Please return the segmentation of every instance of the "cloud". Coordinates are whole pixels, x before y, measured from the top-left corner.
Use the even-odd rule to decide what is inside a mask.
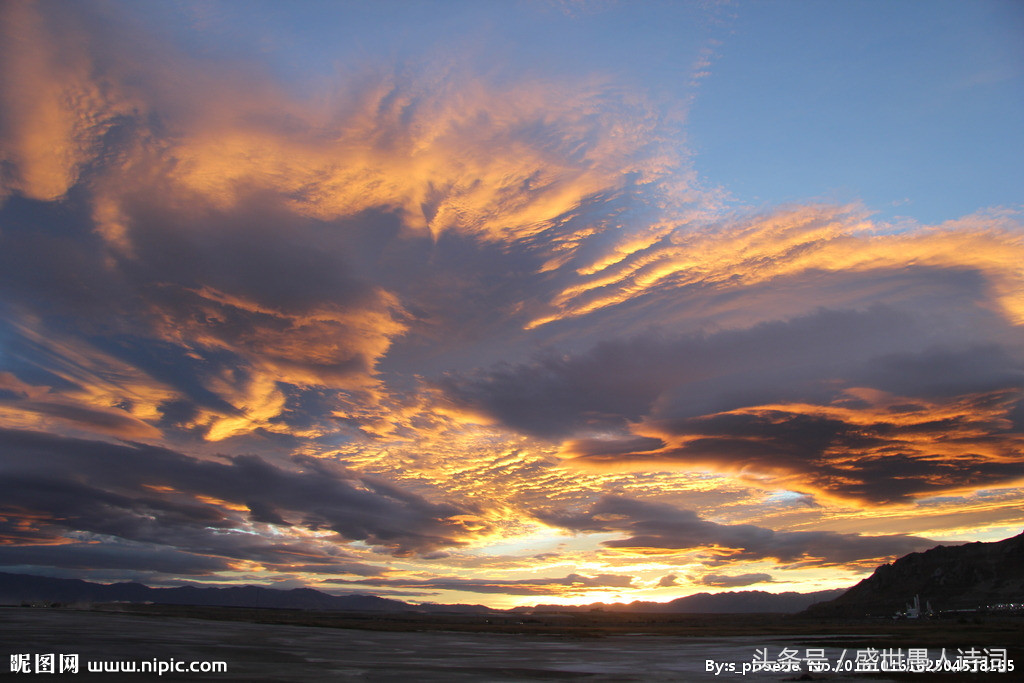
[[[811,204],[735,212],[698,180],[680,125],[690,100],[643,87],[654,51],[690,68],[692,90],[717,52],[668,30],[673,45],[631,56],[626,42],[579,69],[598,22],[539,23],[529,11],[500,26],[501,48],[473,48],[481,15],[442,17],[391,54],[393,22],[374,26],[382,46],[331,49],[331,59],[282,65],[278,30],[248,42],[263,18],[239,23],[192,8],[187,28],[178,13],[116,5],[13,1],[0,11],[0,407],[4,559],[19,566],[116,567],[122,554],[129,572],[285,574],[301,572],[399,581],[379,563],[383,553],[438,577],[410,587],[524,594],[630,587],[633,577],[605,574],[490,582],[456,572],[514,566],[506,557],[448,552],[456,546],[534,537],[537,519],[583,533],[615,534],[602,555],[697,549],[714,563],[736,558],[818,565],[865,562],[919,546],[922,539],[776,530],[711,522],[693,512],[632,499],[673,494],[711,505],[736,503],[748,486],[794,492],[822,506],[910,505],[927,496],[1014,485],[1024,478],[1023,238],[1019,212],[992,210],[934,226],[880,224],[863,206]],[[513,35],[560,44],[523,58]],[[610,490],[588,513],[577,507]],[[715,15],[688,9],[673,18]]]
[[[889,400],[886,412],[800,405],[779,405],[732,411],[693,420],[673,431],[684,436],[679,447],[666,449],[654,455],[637,454],[638,461],[704,464],[727,471],[774,477],[777,485],[873,503],[899,502],[939,492],[1010,484],[1024,476],[1024,465],[1018,455],[1021,438],[1006,418],[1020,400],[1015,392],[968,397],[954,404],[928,403],[922,405]]]
[[[654,191],[654,181],[679,165],[657,130],[659,116],[648,103],[597,77],[567,82],[530,79],[492,80],[445,61],[408,69],[362,68],[336,76],[336,92],[315,100],[303,99],[253,68],[204,62],[157,37],[144,41],[134,18],[101,6],[54,9],[44,4],[11,3],[5,24],[16,39],[6,44],[7,69],[0,96],[10,112],[4,123],[7,208],[24,214],[0,235],[2,284],[13,297],[9,316],[49,337],[72,325],[91,333],[90,343],[120,354],[177,391],[161,403],[161,426],[196,430],[212,441],[259,432],[289,432],[292,402],[310,388],[340,389],[336,417],[355,423],[369,422],[347,399],[370,406],[387,398],[378,376],[380,362],[412,325],[429,339],[442,339],[468,316],[463,293],[480,282],[479,273],[508,269],[507,258],[496,267],[458,266],[459,237],[477,244],[517,244],[525,273],[575,251],[597,227],[577,224],[582,206],[612,204],[625,193]],[[482,302],[476,314],[496,319],[522,305],[502,288],[503,301]],[[444,260],[466,274],[439,277],[431,253],[447,235]],[[329,413],[307,431],[327,433],[338,426]],[[68,201],[74,221],[58,206],[24,200]],[[170,370],[163,358],[181,358]]]
[[[60,198],[77,179],[82,167],[95,156],[99,142],[113,119],[125,110],[108,99],[102,84],[93,80],[86,48],[79,41],[69,40],[70,26],[59,16],[48,22],[37,12],[37,6],[28,2],[5,3],[0,17],[1,53],[6,66],[0,80],[0,91],[4,104],[0,125],[0,135],[5,141],[0,157],[5,169],[0,190],[0,198],[14,190],[34,199],[51,200]]]
[[[112,558],[123,544],[143,544],[160,552],[180,552],[200,558],[196,562],[249,562],[284,571],[296,567],[324,573],[375,574],[379,571],[341,550],[348,541],[361,541],[401,557],[463,544],[476,533],[486,531],[470,510],[449,504],[437,504],[373,478],[344,471],[308,458],[297,463],[298,469],[287,470],[270,464],[256,456],[236,456],[218,461],[201,461],[163,448],[134,444],[119,445],[3,429],[0,433],[4,526],[8,544],[55,547],[85,539],[109,547]],[[277,534],[261,535],[261,524],[274,524],[279,530]],[[7,550],[13,559],[20,551]]]
[[[677,163],[655,131],[659,116],[640,98],[596,77],[563,82],[533,78],[494,83],[448,59],[406,69],[361,68],[357,74],[335,74],[337,89],[332,98],[304,101],[256,71],[203,62],[154,39],[142,49],[129,21],[103,8],[67,8],[59,14],[29,3],[13,3],[7,7],[12,41],[8,41],[8,76],[1,94],[13,105],[6,132],[15,151],[7,160],[16,179],[11,189],[39,199],[58,199],[87,171],[100,176],[94,214],[101,234],[123,253],[132,253],[138,230],[121,201],[137,191],[161,188],[159,195],[192,204],[196,199],[224,211],[266,191],[282,198],[295,214],[329,220],[377,209],[398,211],[406,227],[437,236],[450,229],[488,239],[522,239],[542,232],[590,196],[621,188],[625,177],[647,183]]]
[[[529,323],[533,327],[613,309],[627,303],[650,308],[654,301],[663,316],[671,316],[693,293],[699,294],[705,312],[717,300],[731,301],[737,292],[757,296],[766,289],[777,296],[782,289],[799,294],[798,304],[817,297],[820,306],[862,298],[900,300],[907,295],[884,281],[932,272],[954,277],[972,272],[987,285],[984,297],[1012,323],[1024,322],[1024,310],[1019,306],[1024,283],[1015,265],[1024,249],[1018,215],[1006,210],[981,213],[936,227],[882,235],[860,208],[825,205],[804,205],[736,218],[717,216],[710,220],[683,222],[655,234],[653,239],[633,242],[627,249],[619,246],[611,253],[598,254],[593,263],[576,262],[576,271],[581,277],[551,299],[551,312]]]
[[[620,532],[626,536],[602,542],[606,548],[641,551],[677,551],[702,549],[730,561],[748,561],[773,559],[781,563],[800,563],[804,565],[831,565],[880,560],[931,547],[935,544],[929,539],[907,535],[869,536],[822,531],[780,532],[749,524],[721,524],[703,519],[695,512],[667,504],[642,501],[619,496],[605,495],[586,512],[578,513],[554,510],[539,512],[535,515],[546,524],[578,532]]]
[[[706,574],[695,580],[695,583],[708,586],[729,588],[746,586],[760,583],[773,582],[771,574],[761,573],[747,573],[739,575]]]
[[[542,356],[535,362],[449,375],[436,384],[448,399],[467,410],[480,411],[515,431],[561,442],[560,455],[571,463],[595,467],[641,470],[699,467],[731,473],[774,478],[778,486],[861,501],[897,502],[943,490],[1010,483],[1024,476],[1024,461],[1019,457],[1022,432],[1017,419],[1024,383],[1024,359],[1008,341],[979,344],[970,339],[987,328],[993,340],[1014,339],[1018,332],[991,318],[980,326],[942,328],[938,346],[929,314],[876,305],[862,311],[821,310],[805,316],[733,330],[673,337],[663,334],[603,342],[582,353]]]
[[[378,388],[376,364],[406,327],[404,310],[392,294],[351,273],[344,248],[330,245],[316,235],[324,228],[264,204],[228,214],[196,211],[183,223],[182,216],[153,202],[144,210],[145,239],[137,241],[135,258],[112,260],[93,234],[75,230],[57,231],[61,221],[52,208],[26,210],[0,234],[2,273],[0,280],[8,293],[6,317],[14,335],[23,338],[23,359],[46,366],[64,365],[62,376],[78,386],[68,395],[69,387],[50,384],[54,398],[82,401],[86,393],[103,394],[90,399],[93,409],[139,404],[143,393],[149,409],[133,411],[152,425],[170,412],[164,407],[188,405],[182,427],[201,429],[211,441],[260,429],[280,431],[289,393],[310,386],[371,393]],[[97,365],[117,368],[119,377],[131,380],[131,388],[94,371]],[[285,235],[278,228],[291,222],[293,228]],[[78,329],[77,340],[68,329]]]
[[[453,373],[437,383],[455,402],[486,411],[512,428],[540,436],[569,436],[590,424],[606,431],[658,410],[692,416],[745,405],[747,397],[797,396],[812,390],[825,397],[830,380],[861,379],[878,381],[880,373],[872,371],[872,363],[891,363],[894,356],[914,357],[916,353],[936,353],[926,347],[931,341],[925,331],[929,318],[878,304],[865,310],[819,310],[803,316],[763,323],[747,328],[674,336],[663,332],[601,342],[580,353],[541,356],[534,363],[502,366],[473,373]],[[1001,372],[1003,387],[1015,379],[1017,358],[998,348],[982,348],[989,374]],[[960,343],[967,330],[950,329],[947,340]],[[786,377],[790,386],[779,386],[779,377]],[[919,381],[934,382],[920,374]]]
[[[69,544],[34,546],[0,546],[0,566],[22,568],[32,574],[40,568],[58,568],[101,573],[105,570],[114,570],[118,572],[158,572],[172,575],[211,576],[231,568],[229,562],[221,558],[180,551],[172,548],[135,543],[103,544],[97,543],[67,543]]]
[[[29,379],[25,381],[12,371],[0,371],[0,412],[6,426],[30,429],[61,429],[81,433],[96,433],[136,439],[155,438],[161,432],[151,423],[159,418],[162,405],[175,397],[174,389],[151,376],[134,364],[102,350],[63,331],[45,330],[34,316],[26,315],[22,321],[15,316],[0,321],[0,334],[4,336],[7,366]]]

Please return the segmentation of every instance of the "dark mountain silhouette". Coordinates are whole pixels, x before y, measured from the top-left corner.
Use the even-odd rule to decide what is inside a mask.
[[[921,605],[929,604],[936,612],[975,609],[1009,603],[1024,603],[1024,533],[1002,541],[937,547],[924,552],[913,553],[877,568],[873,574],[848,590],[821,591],[811,593],[747,591],[692,595],[667,602],[597,603],[584,606],[544,605],[516,608],[510,612],[561,612],[578,611],[690,613],[798,613],[818,617],[891,616],[919,595]],[[137,583],[98,584],[74,579],[62,579],[20,574],[0,573],[0,604],[125,602],[181,605],[372,612],[491,613],[498,611],[479,605],[412,604],[371,595],[357,594],[337,596],[306,588],[286,590],[254,586],[153,588]]]
[[[716,594],[700,593],[676,599],[665,603],[636,601],[628,604],[618,603],[609,604],[597,603],[583,606],[539,605],[533,608],[517,608],[518,611],[544,612],[549,611],[583,611],[634,612],[691,613],[796,613],[817,602],[830,599],[843,593],[843,589],[807,593],[787,592],[777,594],[760,591],[725,592]]]
[[[719,593],[715,594],[701,593],[673,600],[669,604],[674,612],[729,613],[796,613],[821,600],[827,600],[842,593],[842,588],[808,593],[786,592],[776,594],[762,591],[746,591]]]
[[[1024,533],[1017,536],[996,542],[977,542],[954,546],[939,546],[923,552],[912,553],[880,567],[868,578],[863,580],[834,600],[811,606],[804,614],[811,616],[831,617],[890,616],[901,610],[918,595],[922,608],[929,603],[936,612],[986,608],[994,605],[1024,602]]]
[[[203,606],[375,612],[414,612],[478,614],[499,612],[481,605],[453,604],[412,604],[365,594],[337,596],[306,588],[286,590],[254,586],[153,588],[137,583],[98,584],[75,579],[63,579],[20,574],[0,573],[0,604],[47,603],[98,603],[121,602]],[[514,609],[509,612],[543,612],[590,611],[686,613],[795,613],[814,603],[833,597],[842,591],[822,591],[804,594],[791,592],[776,594],[759,591],[743,591],[712,594],[702,593],[681,598],[665,603],[635,601],[628,604],[595,604],[583,606],[541,605]]]
[[[307,588],[285,590],[253,586],[215,587],[186,586],[171,588],[153,588],[137,583],[98,584],[74,579],[64,579],[18,574],[0,573],[0,604],[18,604],[29,602],[87,603],[92,602],[124,602],[206,606],[274,608],[319,610],[401,612],[418,608],[401,601],[360,594],[336,596]]]

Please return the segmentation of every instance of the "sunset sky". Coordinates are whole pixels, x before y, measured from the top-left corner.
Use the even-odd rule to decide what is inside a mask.
[[[1024,527],[1024,3],[990,0],[911,2],[629,2],[574,0],[315,2],[11,2],[0,9],[0,571],[166,586],[255,584],[374,594],[415,602],[468,602],[496,606],[671,599],[706,590],[810,591],[850,586],[884,561],[938,544],[1007,538]]]

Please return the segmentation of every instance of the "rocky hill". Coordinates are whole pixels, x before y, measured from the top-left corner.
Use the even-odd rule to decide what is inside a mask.
[[[954,546],[938,546],[927,551],[909,554],[891,563],[878,567],[870,577],[861,581],[836,599],[811,606],[803,614],[808,616],[833,617],[891,616],[919,595],[922,607],[928,602],[936,612],[986,608],[993,605],[1024,602],[1024,533],[1017,536],[996,542],[977,542]]]

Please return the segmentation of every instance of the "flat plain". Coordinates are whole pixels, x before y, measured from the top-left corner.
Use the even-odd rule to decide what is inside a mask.
[[[878,620],[821,621],[774,615],[706,615],[591,613],[531,615],[391,615],[124,604],[100,606],[90,610],[43,608],[0,608],[0,654],[79,653],[83,671],[67,679],[78,681],[122,680],[299,681],[531,681],[562,680],[604,681],[798,680],[951,681],[1019,681],[1019,674],[865,674],[760,672],[741,676],[737,670],[764,648],[774,657],[786,648],[803,653],[809,648],[823,648],[829,661],[852,657],[858,649],[926,647],[933,658],[945,647],[950,658],[960,649],[1004,647],[1013,661],[1024,662],[1024,619],[986,617],[918,622]],[[227,674],[88,674],[85,661],[225,661]],[[707,660],[736,665],[737,672],[716,675],[707,671]],[[3,671],[0,677],[21,675]]]

